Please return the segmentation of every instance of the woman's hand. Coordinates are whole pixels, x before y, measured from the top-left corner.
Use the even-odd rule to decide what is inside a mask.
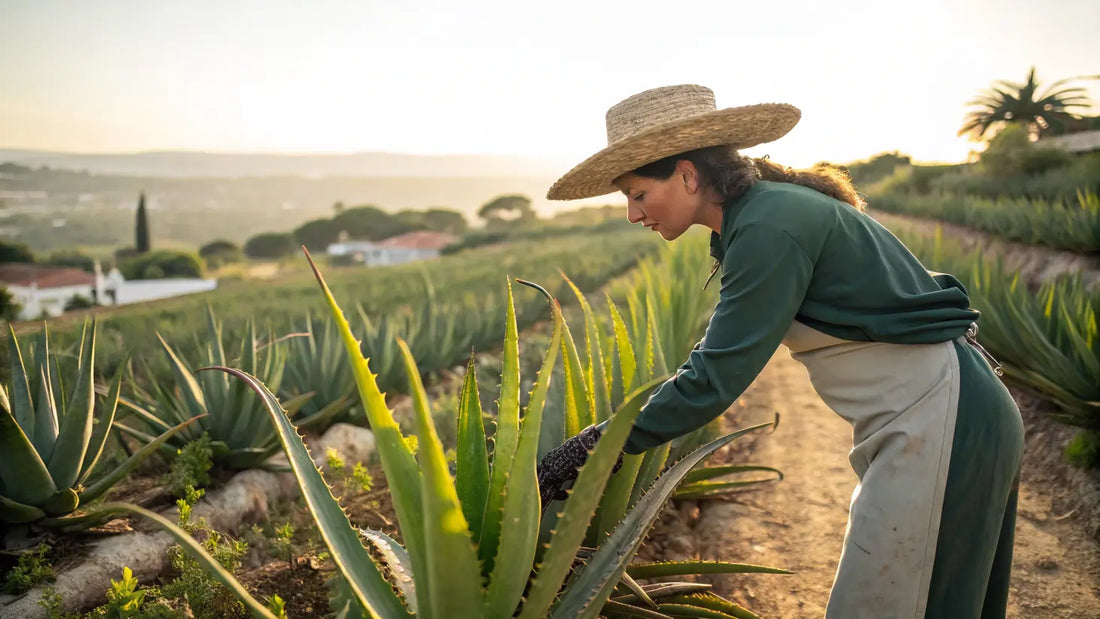
[[[568,495],[562,487],[576,478],[580,467],[585,463],[590,452],[595,446],[602,434],[596,426],[589,426],[546,454],[538,466],[537,473],[543,511],[554,500],[565,500]],[[621,466],[621,454],[614,470]]]

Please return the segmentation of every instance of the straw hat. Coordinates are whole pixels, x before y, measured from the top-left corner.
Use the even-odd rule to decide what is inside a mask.
[[[618,191],[612,180],[643,165],[675,154],[706,147],[727,144],[737,149],[743,149],[778,139],[791,130],[801,117],[799,109],[789,104],[771,103],[743,106],[717,110],[714,95],[710,89],[696,85],[680,85],[651,89],[630,97],[610,108],[606,117],[608,146],[572,169],[558,180],[548,191],[547,198],[554,200],[570,200],[597,196]]]

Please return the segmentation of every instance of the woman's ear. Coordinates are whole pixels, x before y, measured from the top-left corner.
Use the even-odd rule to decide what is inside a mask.
[[[679,160],[676,166],[675,175],[679,181],[684,183],[685,191],[690,195],[695,194],[699,189],[699,177],[697,169],[691,161],[687,160]]]

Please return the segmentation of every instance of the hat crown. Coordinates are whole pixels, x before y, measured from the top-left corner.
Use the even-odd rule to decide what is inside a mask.
[[[658,125],[698,115],[716,111],[716,105],[713,91],[706,87],[695,85],[677,85],[656,88],[639,93],[623,100],[609,109],[606,116],[607,136],[609,146],[624,139]]]

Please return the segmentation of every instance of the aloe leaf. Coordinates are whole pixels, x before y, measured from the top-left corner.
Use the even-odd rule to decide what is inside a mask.
[[[123,420],[131,414],[138,417],[144,423],[163,432],[172,426],[151,412],[139,403],[126,397],[120,395],[119,402],[127,413],[124,413]],[[131,382],[131,386],[133,389],[133,383]]]
[[[329,403],[312,414],[296,420],[296,425],[300,428],[307,428],[315,425],[320,426],[325,426],[335,417],[349,408],[353,399],[350,392]],[[315,396],[311,396],[302,401],[302,408]],[[302,394],[304,396],[311,394]]]
[[[544,408],[562,332],[563,319],[560,305],[550,296],[553,319],[553,333],[524,416],[517,449],[508,477],[502,517],[503,526],[500,547],[488,587],[485,617],[512,617],[518,606],[529,578],[537,547],[541,506],[537,475],[537,455]]]
[[[717,615],[707,615],[707,617],[714,617],[718,619],[726,619],[730,617],[737,619],[761,619],[759,616],[739,605],[711,593],[697,593],[678,596],[669,599],[669,603],[717,612]]]
[[[678,500],[689,500],[704,499],[726,494],[733,490],[759,484],[775,482],[775,478],[738,481],[707,481],[681,485],[674,494],[674,498]]]
[[[365,540],[370,543],[383,561],[389,571],[390,578],[402,593],[412,615],[417,615],[416,598],[416,584],[412,576],[412,567],[408,553],[397,541],[380,531],[369,529],[359,529],[360,536]]]
[[[590,415],[594,423],[599,423],[607,419],[611,413],[611,406],[609,393],[607,388],[602,347],[599,328],[591,307],[584,295],[571,280],[562,273],[562,276],[574,293],[581,307],[585,325],[585,333],[586,353],[585,380],[588,391],[591,395],[589,403],[591,407]]]
[[[140,449],[115,468],[112,472],[99,479],[93,484],[79,494],[81,503],[87,503],[97,498],[131,472],[147,457],[164,446],[167,441],[198,420],[202,416],[197,416],[173,427],[144,444]]]
[[[561,513],[542,562],[528,592],[520,615],[521,619],[541,619],[547,616],[551,605],[568,574],[607,481],[636,418],[651,392],[661,384],[662,380],[654,380],[635,390],[613,417],[586,463],[581,469]]]
[[[57,492],[57,488],[46,466],[9,410],[2,410],[0,414],[0,452],[3,456],[0,466],[0,475],[5,495],[13,501],[34,506],[41,505]]]
[[[620,584],[630,591],[637,599],[651,609],[656,609],[657,605],[640,584],[628,573],[623,573],[620,579]]]
[[[104,412],[95,422],[93,432],[77,483],[82,485],[92,472],[98,462],[114,422],[118,404],[123,372],[119,369],[104,402]]]
[[[660,446],[646,451],[643,460],[636,477],[629,502],[629,506],[636,504],[641,495],[648,490],[663,470],[668,458],[671,448],[671,443],[665,443]]]
[[[660,611],[668,613],[677,618],[712,619],[739,619],[737,615],[731,615],[724,612],[696,606],[688,604],[668,603],[662,603],[659,607]]]
[[[427,579],[418,589],[427,589],[431,617],[481,616],[479,610],[485,601],[477,553],[452,480],[445,455],[430,413],[426,394],[414,359],[405,341],[398,338],[397,343],[402,354],[410,386],[416,420],[421,466],[421,500],[424,512],[424,542],[429,549]]]
[[[638,473],[644,460],[644,455],[624,455],[622,467],[610,480],[598,508],[597,515],[598,528],[597,532],[598,538],[593,545],[598,545],[614,528],[622,518],[630,505],[632,491],[636,482]]]
[[[134,505],[122,503],[106,503],[91,512],[96,515],[129,514],[139,516],[149,520],[171,535],[182,548],[203,566],[204,571],[230,590],[245,606],[254,617],[275,619],[275,615],[268,611],[265,604],[255,599],[241,583],[184,530],[159,514]]]
[[[79,504],[79,498],[76,492],[71,488],[62,488],[54,495],[47,500],[42,506],[43,511],[50,516],[58,516],[68,514],[74,511]]]
[[[773,467],[758,465],[720,465],[722,466],[704,467],[691,471],[684,479],[682,483],[685,484],[709,480],[718,477],[736,473],[747,472],[771,472],[776,474],[778,479],[783,479],[783,474],[781,470]]]
[[[650,354],[653,360],[653,373],[660,375],[667,374],[669,371],[662,345],[659,325],[657,321],[657,313],[654,304],[652,291],[646,297],[647,333],[647,346],[651,346]]]
[[[702,592],[712,589],[712,585],[708,583],[682,582],[662,582],[642,585],[642,588],[651,599],[655,600],[670,596]],[[619,602],[631,602],[638,598],[633,594],[626,594],[624,595],[615,595],[610,599]]]
[[[275,426],[304,498],[332,555],[333,559],[355,593],[360,605],[373,615],[385,617],[408,617],[407,610],[360,541],[358,534],[324,480],[312,459],[303,441],[281,407],[276,397],[256,379],[241,370],[220,367],[214,368],[241,379],[260,397]]]
[[[634,351],[623,318],[614,302],[608,296],[608,304],[610,311],[621,373],[623,380],[622,389],[624,393],[629,393],[632,387],[636,371],[636,361]]]
[[[46,517],[45,513],[41,508],[19,502],[4,496],[0,494],[0,523],[15,524],[20,524],[38,521]]]
[[[508,476],[518,443],[519,429],[519,391],[520,373],[518,357],[518,332],[510,279],[507,286],[507,308],[500,393],[496,418],[496,430],[493,437],[494,445],[491,467],[489,492],[478,545],[479,555],[486,573],[491,572],[498,549],[501,532],[502,511]]]
[[[595,423],[591,415],[591,408],[589,404],[591,396],[585,386],[584,371],[575,342],[567,323],[563,327],[562,348],[563,372],[565,385],[565,427],[567,436],[574,436],[582,431],[586,427]]]
[[[209,412],[206,401],[201,388],[189,369],[169,344],[168,344],[158,332],[157,337],[168,357],[170,367],[178,389],[182,396],[186,409],[196,414]],[[216,423],[212,418],[209,423]]]
[[[82,340],[77,382],[71,399],[60,423],[58,437],[48,463],[49,472],[58,488],[68,488],[75,485],[91,438],[95,403],[94,390],[94,353],[96,333],[96,324],[93,320],[90,328],[86,330],[86,338]]]
[[[39,391],[36,404],[37,410],[34,414],[34,422],[33,434],[28,436],[39,455],[46,463],[52,454],[58,431],[57,425],[56,406],[49,380],[48,370],[40,368],[40,374]]]
[[[370,427],[376,438],[376,444],[401,528],[403,539],[411,557],[416,581],[421,582],[427,577],[422,571],[427,567],[427,549],[424,543],[424,524],[420,495],[421,473],[411,450],[386,404],[366,360],[360,352],[359,343],[352,334],[346,318],[308,252],[303,249],[325,297],[330,313],[344,345]],[[428,608],[421,597],[417,602],[419,608]]]
[[[144,444],[155,440],[156,436],[143,431],[120,422],[116,421],[113,426],[124,434],[136,439]],[[161,446],[168,456],[174,454],[177,448],[166,446]]]
[[[561,598],[554,612],[554,617],[595,617],[603,603],[607,600],[618,577],[625,569],[627,561],[636,553],[646,534],[683,477],[697,464],[720,448],[736,438],[748,432],[773,425],[766,423],[750,427],[718,439],[696,450],[668,469],[640,499],[607,540],[603,543],[581,571]]]
[[[59,430],[58,409],[59,403],[55,401],[54,390],[54,385],[50,378],[50,363],[49,340],[47,330],[44,328],[36,349],[36,361],[38,366],[40,378],[40,390],[37,400],[37,409],[34,413],[34,423],[33,434],[28,436],[44,461],[48,462],[52,454],[53,449]]]
[[[32,401],[27,372],[14,330],[9,322],[9,353],[11,373],[11,382],[10,405],[7,409],[13,414],[15,422],[22,428],[28,439],[32,439],[35,428],[35,412]]]
[[[613,617],[639,617],[645,619],[674,619],[673,615],[668,615],[660,612],[612,600],[609,600],[605,603],[604,610],[612,614]]]
[[[644,579],[673,576],[711,574],[753,573],[792,574],[792,572],[778,568],[757,565],[716,561],[703,561],[678,561],[635,563],[626,566],[626,573],[636,579]]]
[[[472,354],[468,365],[460,398],[456,455],[456,489],[472,534],[476,538],[480,538],[489,487],[489,469],[483,416],[478,389],[474,358]]]

